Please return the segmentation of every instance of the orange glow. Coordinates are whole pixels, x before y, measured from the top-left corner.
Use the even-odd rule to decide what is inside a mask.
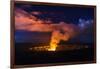
[[[59,41],[60,43],[60,38],[61,38],[59,30],[54,30],[52,33],[50,45],[50,49],[49,47],[48,51],[56,51],[56,49],[58,45]]]
[[[56,51],[56,49],[57,45],[55,44],[56,45],[51,44],[49,49],[47,50],[50,51]]]

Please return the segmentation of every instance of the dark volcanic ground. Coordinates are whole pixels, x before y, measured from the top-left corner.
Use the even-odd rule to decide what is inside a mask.
[[[24,65],[35,64],[39,64],[54,63],[61,63],[76,62],[80,62],[89,61],[93,61],[94,60],[94,56],[95,52],[94,54],[94,48],[93,44],[86,44],[80,45],[82,46],[86,45],[89,47],[85,48],[84,47],[80,49],[66,50],[52,52],[48,51],[30,51],[29,48],[35,46],[39,46],[37,43],[37,45],[35,44],[36,45],[29,43],[16,43],[15,46],[15,64],[18,65]],[[81,46],[79,45],[81,44],[77,44],[77,46]],[[43,45],[42,43],[40,46],[42,45]],[[47,44],[45,44],[45,45],[49,45]],[[64,48],[63,46],[62,50]],[[72,45],[74,46],[73,43]]]

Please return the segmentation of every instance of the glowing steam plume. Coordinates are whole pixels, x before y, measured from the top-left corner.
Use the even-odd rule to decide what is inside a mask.
[[[68,39],[76,35],[78,30],[76,26],[72,24],[67,24],[63,22],[60,22],[62,23],[58,23],[60,24],[55,26],[56,29],[53,30],[50,43],[50,49],[49,47],[48,51],[55,51],[57,47],[61,40],[68,41],[66,40],[70,40]]]
[[[49,47],[48,51],[55,51],[57,46],[60,41],[60,37],[61,37],[59,30],[54,30],[52,33],[50,44],[50,49]]]

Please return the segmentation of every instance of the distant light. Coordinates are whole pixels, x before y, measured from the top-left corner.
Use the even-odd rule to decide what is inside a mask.
[[[89,26],[89,25],[93,23],[93,20],[91,19],[86,20],[81,18],[79,18],[79,22],[78,26],[79,26],[81,30],[83,30]]]
[[[29,48],[29,50],[32,50],[34,48]]]
[[[85,26],[82,22],[81,24],[80,22],[79,27],[83,28]]]

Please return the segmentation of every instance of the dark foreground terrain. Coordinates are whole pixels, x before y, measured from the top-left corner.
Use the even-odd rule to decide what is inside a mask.
[[[36,45],[30,44],[16,43],[15,46],[15,64],[18,65],[27,65],[34,64],[32,65],[36,64],[40,64],[53,63],[61,63],[76,62],[80,62],[89,61],[93,61],[94,60],[94,56],[95,52],[94,54],[94,48],[93,44],[87,44],[88,47],[84,48],[84,47],[80,49],[66,50],[62,51],[64,50],[60,51],[53,51],[55,52],[51,51],[53,52],[47,51],[30,51],[29,48]],[[76,46],[81,46],[79,44]],[[82,46],[84,46],[83,44]]]

